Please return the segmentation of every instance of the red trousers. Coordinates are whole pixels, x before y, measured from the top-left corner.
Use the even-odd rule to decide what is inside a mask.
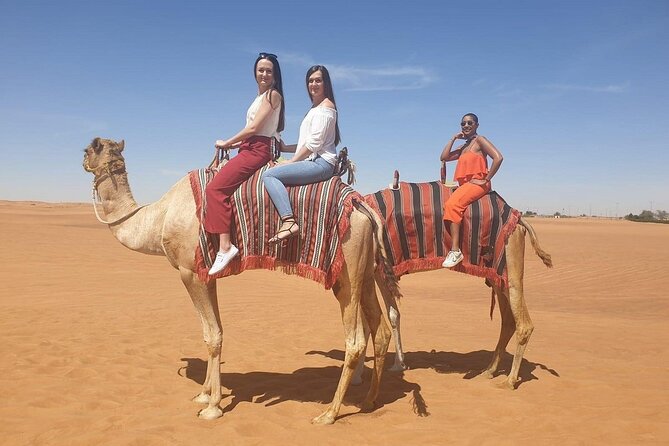
[[[446,201],[443,208],[444,216],[444,221],[451,221],[455,223],[459,223],[463,220],[463,215],[468,205],[487,194],[492,189],[489,182],[482,186],[467,182],[459,186],[450,196]]]
[[[243,142],[239,149],[238,154],[225,164],[206,187],[206,204],[204,220],[204,226],[207,232],[219,234],[230,232],[232,215],[231,198],[238,187],[259,169],[270,161],[272,157],[271,148],[271,138],[262,136],[253,136]]]

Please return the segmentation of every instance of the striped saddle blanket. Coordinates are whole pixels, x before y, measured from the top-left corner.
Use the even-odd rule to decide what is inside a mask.
[[[189,176],[196,207],[197,218],[200,223],[199,242],[195,255],[196,268],[199,278],[205,282],[215,278],[238,274],[247,269],[281,269],[288,274],[294,274],[319,282],[329,290],[337,280],[344,263],[341,241],[350,226],[350,216],[356,201],[361,202],[363,197],[336,176],[327,181],[308,185],[288,188],[290,199],[300,230],[300,235],[289,239],[285,245],[270,246],[267,241],[275,234],[280,225],[280,218],[259,177],[269,167],[265,166],[239,187],[232,198],[233,218],[231,232],[232,243],[240,249],[240,254],[217,276],[208,276],[208,270],[212,264],[218,249],[218,238],[205,231],[202,218],[206,203],[205,187],[217,172],[210,169],[201,169],[189,172]]]
[[[439,269],[451,246],[451,236],[443,221],[443,204],[450,195],[451,190],[439,182],[419,183],[400,182],[398,190],[386,189],[364,196],[365,202],[377,211],[386,225],[384,233],[384,242],[387,254],[397,276],[413,272],[428,270]],[[505,253],[506,241],[517,225],[520,214],[517,210],[511,208],[497,193],[493,191],[470,205],[465,212],[461,228],[461,248],[464,258],[462,262],[452,269],[458,271],[485,278],[500,286],[508,286]]]

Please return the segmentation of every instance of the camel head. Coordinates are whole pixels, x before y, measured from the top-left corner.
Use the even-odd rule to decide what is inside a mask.
[[[97,177],[104,172],[112,169],[125,168],[125,162],[122,153],[124,146],[124,141],[116,142],[112,140],[95,137],[92,141],[84,150],[84,154],[83,166],[86,171],[91,172]]]

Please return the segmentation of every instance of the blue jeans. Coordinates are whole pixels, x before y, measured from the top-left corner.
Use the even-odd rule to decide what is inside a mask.
[[[334,174],[334,166],[319,156],[314,160],[306,160],[288,164],[279,165],[269,169],[263,173],[262,178],[264,185],[270,196],[279,214],[283,218],[293,216],[293,212],[291,206],[286,186],[296,186],[309,184],[329,180]]]

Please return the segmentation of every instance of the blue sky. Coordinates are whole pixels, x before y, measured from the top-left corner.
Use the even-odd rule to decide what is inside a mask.
[[[213,155],[213,141],[230,137],[244,126],[245,111],[257,92],[251,68],[259,50],[278,54],[283,74],[287,119],[283,138],[289,143],[296,142],[299,125],[310,104],[304,85],[304,72],[314,62],[328,66],[333,77],[342,139],[358,167],[358,191],[369,194],[388,185],[394,169],[400,169],[402,181],[429,181],[439,178],[439,155],[446,141],[458,130],[462,114],[475,111],[480,119],[479,133],[488,137],[506,157],[492,185],[514,208],[549,213],[613,215],[650,209],[669,210],[668,146],[669,136],[669,1],[419,1],[243,1],[0,1],[0,200],[89,201],[91,177],[81,169],[82,149],[96,136],[126,140],[125,154],[133,193],[140,203],[154,201],[187,171],[207,165]]]

